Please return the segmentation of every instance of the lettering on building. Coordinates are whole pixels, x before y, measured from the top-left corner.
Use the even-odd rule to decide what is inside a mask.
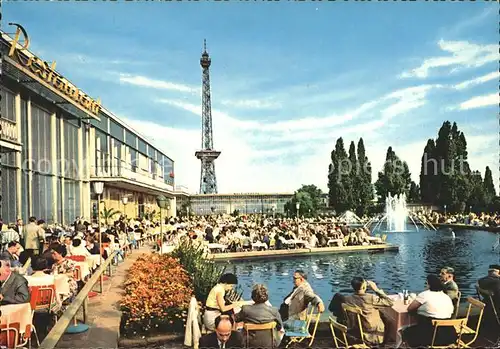
[[[28,69],[39,79],[47,83],[52,87],[56,89],[80,105],[85,109],[94,115],[98,115],[101,107],[101,103],[100,99],[94,100],[72,84],[66,79],[56,72],[56,62],[48,63],[37,57],[28,53],[30,41],[26,31],[21,25],[14,23],[9,24],[16,26],[16,32],[9,51],[8,56],[13,59],[19,64]]]

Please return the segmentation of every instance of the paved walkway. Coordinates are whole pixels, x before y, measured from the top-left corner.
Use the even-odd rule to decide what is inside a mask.
[[[109,349],[118,347],[119,332],[121,316],[120,304],[124,292],[123,283],[127,275],[128,269],[141,254],[151,252],[151,248],[149,244],[145,244],[144,246],[136,250],[117,266],[114,267],[112,277],[104,282],[104,293],[89,299],[88,316],[87,324],[91,327],[88,331],[80,334],[65,334],[57,344],[57,348],[104,348]],[[99,283],[96,283],[95,289],[99,289]],[[80,312],[78,318],[82,319],[82,313]]]

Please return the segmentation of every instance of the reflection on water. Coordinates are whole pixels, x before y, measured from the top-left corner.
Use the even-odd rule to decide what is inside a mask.
[[[293,272],[299,268],[305,271],[312,286],[325,302],[329,302],[335,292],[351,293],[350,280],[355,276],[362,276],[373,281],[388,293],[397,293],[404,289],[408,289],[414,292],[422,291],[425,284],[425,278],[428,273],[438,273],[442,267],[449,266],[455,269],[457,283],[464,297],[476,294],[474,286],[478,279],[486,275],[488,264],[499,263],[499,255],[490,251],[496,239],[496,234],[480,231],[456,231],[456,239],[451,239],[446,233],[422,230],[402,233],[388,233],[387,241],[400,246],[399,253],[388,252],[384,253],[335,254],[329,255],[298,257],[238,262],[232,262],[227,265],[226,272],[234,272],[238,277],[246,299],[249,299],[252,286],[257,283],[265,283],[270,289],[270,302],[277,307],[293,287]]]

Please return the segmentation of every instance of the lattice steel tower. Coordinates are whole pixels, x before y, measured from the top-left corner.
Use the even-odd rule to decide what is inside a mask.
[[[214,162],[219,156],[222,153],[213,149],[212,115],[211,114],[211,98],[210,87],[209,68],[211,64],[211,60],[206,50],[206,39],[204,42],[204,52],[203,52],[200,60],[200,64],[203,70],[202,77],[202,149],[195,152],[195,156],[201,160],[200,191],[200,194],[217,194],[217,185]]]

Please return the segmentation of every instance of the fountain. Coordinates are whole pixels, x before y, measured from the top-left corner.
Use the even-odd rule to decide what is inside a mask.
[[[407,224],[408,218],[411,220],[417,231],[418,231],[418,226],[413,218],[413,215],[408,211],[406,203],[406,197],[405,193],[393,196],[392,196],[390,192],[386,198],[385,205],[385,213],[383,217],[376,223],[373,232],[381,227],[382,223],[385,222],[385,232],[403,232],[412,231],[407,229]]]

